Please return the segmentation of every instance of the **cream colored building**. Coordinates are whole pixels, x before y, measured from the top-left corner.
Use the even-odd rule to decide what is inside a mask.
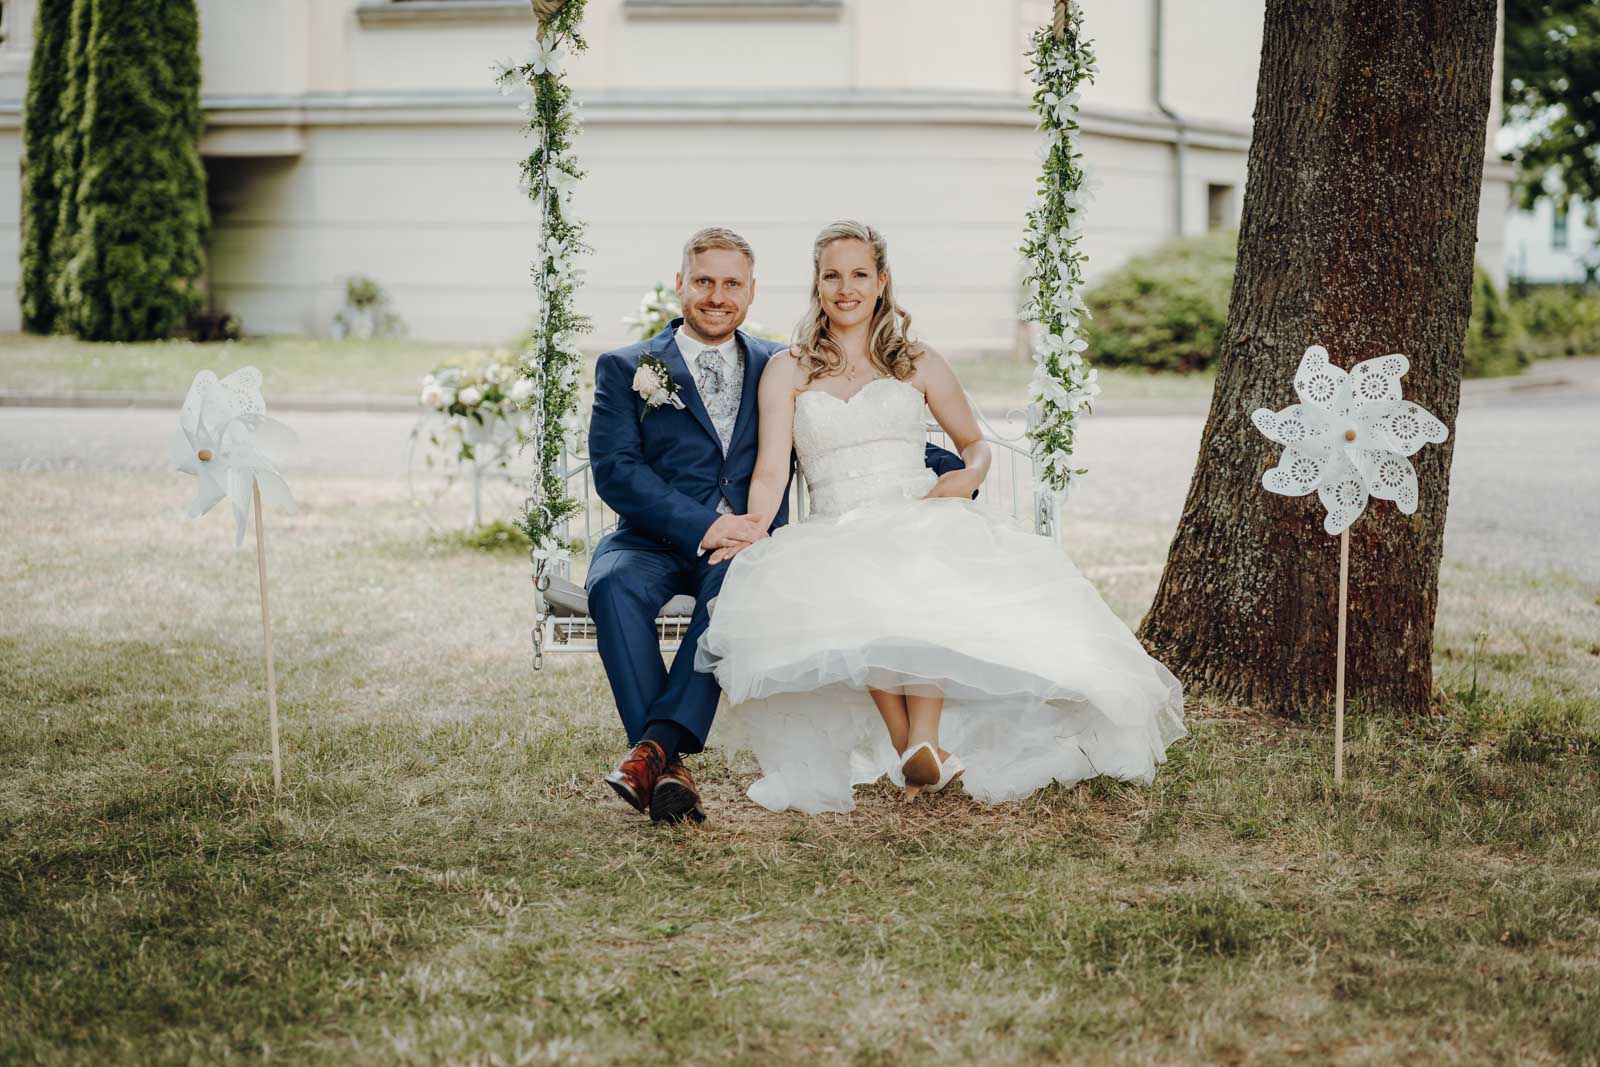
[[[889,235],[899,289],[923,337],[955,353],[1008,349],[1013,344],[1021,267],[1016,250],[1039,162],[1024,54],[1029,33],[1049,17],[1049,0],[589,0],[584,29],[591,49],[570,65],[586,126],[578,148],[589,175],[578,192],[577,211],[591,223],[584,308],[596,321],[595,345],[624,339],[621,319],[657,279],[670,282],[683,237],[704,224],[727,224],[748,236],[758,252],[756,320],[786,330],[803,307],[812,235],[835,217],[865,218]],[[218,305],[239,313],[250,332],[325,334],[352,273],[377,278],[416,337],[497,341],[519,332],[533,310],[528,271],[537,220],[517,188],[518,161],[526,151],[516,99],[497,94],[490,65],[525,54],[534,24],[527,0],[200,0],[208,170],[214,221],[209,281]],[[1102,73],[1084,98],[1085,151],[1100,188],[1086,227],[1091,277],[1172,236],[1236,223],[1243,192],[1264,0],[1085,0],[1087,34],[1097,43]],[[0,58],[0,330],[16,330],[20,127],[34,0],[5,0]],[[1508,173],[1496,164],[1488,172],[1480,223],[1480,260],[1501,273]]]

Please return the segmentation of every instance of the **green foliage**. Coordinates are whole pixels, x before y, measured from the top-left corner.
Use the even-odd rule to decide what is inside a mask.
[[[81,129],[86,110],[89,37],[95,0],[72,0],[67,26],[68,41],[62,52],[64,67],[56,117],[50,135],[53,146],[50,156],[53,173],[48,186],[51,203],[43,209],[55,213],[55,224],[51,230],[47,264],[44,269],[50,286],[49,298],[55,310],[50,326],[54,332],[68,329],[62,317],[61,277],[64,266],[74,253],[80,234],[78,218],[79,208],[77,190],[86,142]]]
[[[533,61],[504,69],[497,79],[503,87],[520,84],[531,92],[527,133],[536,143],[522,164],[523,182],[541,217],[541,242],[532,271],[538,306],[532,342],[522,355],[523,374],[532,381],[534,476],[521,526],[534,547],[531,551],[537,574],[543,575],[547,560],[561,552],[556,530],[581,505],[568,493],[561,463],[569,440],[574,437],[581,355],[575,339],[592,328],[589,319],[576,310],[576,294],[582,279],[572,257],[593,251],[584,242],[585,224],[570,212],[570,196],[582,174],[573,147],[578,124],[572,105],[573,92],[561,72],[561,55],[582,53],[588,45],[579,31],[586,0],[567,0],[558,10],[540,20]]]
[[[1033,355],[1036,366],[1028,394],[1036,413],[1027,433],[1038,477],[1054,493],[1062,493],[1087,469],[1072,466],[1077,413],[1090,407],[1099,390],[1096,371],[1086,366],[1084,354],[1090,346],[1083,335],[1086,306],[1081,293],[1086,256],[1082,248],[1082,213],[1086,205],[1084,157],[1079,147],[1078,98],[1098,68],[1093,44],[1083,36],[1083,12],[1069,7],[1058,25],[1054,19],[1033,33],[1028,57],[1034,89],[1032,105],[1046,142],[1035,205],[1028,211],[1021,252],[1025,260],[1023,320],[1037,323],[1039,334]]]
[[[65,85],[67,51],[71,41],[71,3],[44,3],[37,15],[27,94],[23,138],[20,272],[19,293],[23,329],[44,334],[53,330],[58,312],[52,292],[53,282],[51,247],[57,219],[56,181],[58,176],[56,125]]]
[[[1151,371],[1194,372],[1213,368],[1225,326],[1234,273],[1237,234],[1220,231],[1203,237],[1172,242],[1130,260],[1085,295],[1094,316],[1088,329],[1091,361],[1102,366],[1142,368]],[[1464,347],[1463,376],[1488,377],[1519,373],[1530,360],[1530,345],[1514,309],[1481,266],[1475,269],[1472,315]]]
[[[1535,359],[1600,354],[1600,291],[1562,286],[1535,287],[1521,296],[1513,294],[1512,307],[1526,329],[1530,351]]]
[[[199,288],[209,216],[198,142],[202,124],[199,97],[198,17],[194,0],[151,0],[137,5],[108,0],[75,0],[71,12],[65,82],[59,95],[53,165],[58,215],[46,272],[54,281],[52,296],[61,311],[52,325],[88,340],[138,340],[168,337],[182,329],[200,304]]]
[[[1531,132],[1517,156],[1519,183],[1526,203],[1545,193],[1600,202],[1600,153],[1596,149],[1596,130],[1600,128],[1600,5],[1591,0],[1506,0],[1503,99],[1508,119]]]
[[[497,519],[465,530],[454,530],[435,536],[435,543],[443,547],[457,548],[483,552],[510,551],[524,556],[531,546],[527,533],[518,526]]]
[[[1091,361],[1098,365],[1140,367],[1151,370],[1190,372],[1208,369],[1215,361],[1227,314],[1236,254],[1236,233],[1219,231],[1201,238],[1173,242],[1136,257],[1105,278],[1085,295],[1093,314],[1087,333]]]
[[[377,281],[366,276],[356,275],[347,279],[345,305],[335,316],[332,331],[334,336],[341,339],[351,338],[359,340],[396,338],[405,336],[406,328],[402,318],[390,309],[389,298]]]
[[[1467,378],[1495,377],[1518,374],[1530,363],[1524,330],[1513,309],[1487,272],[1480,266],[1475,266],[1472,297],[1472,311],[1463,347],[1462,377]]]

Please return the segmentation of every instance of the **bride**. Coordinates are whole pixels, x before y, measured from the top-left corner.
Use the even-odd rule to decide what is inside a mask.
[[[908,799],[960,779],[967,793],[988,804],[1018,799],[1053,781],[1069,784],[1098,775],[1149,783],[1168,746],[1185,734],[1181,688],[1171,673],[1148,655],[1057,545],[979,508],[970,498],[989,470],[991,454],[952,367],[937,351],[909,337],[910,316],[895,302],[884,239],[868,225],[842,221],[824,229],[814,244],[811,303],[791,348],[769,359],[759,385],[759,449],[748,509],[766,530],[787,488],[791,452],[796,453],[813,502],[810,517],[749,545],[720,549],[711,562],[735,555],[699,646],[694,666],[715,675],[729,703],[714,721],[710,743],[754,752],[764,773],[748,795],[770,810],[850,811],[854,786],[888,775]],[[930,410],[964,459],[967,468],[937,476],[923,463],[925,412]]]

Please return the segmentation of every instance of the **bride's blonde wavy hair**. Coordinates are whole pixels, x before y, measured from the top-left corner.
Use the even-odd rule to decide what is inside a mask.
[[[873,252],[876,271],[885,276],[885,284],[874,310],[869,329],[868,356],[873,366],[882,374],[904,381],[911,378],[923,347],[910,336],[911,315],[894,299],[892,275],[889,270],[886,241],[875,229],[863,223],[846,220],[830,224],[818,234],[813,247],[813,274],[809,308],[796,327],[792,347],[808,384],[818,377],[840,372],[846,363],[845,354],[830,332],[828,319],[820,299],[818,282],[821,256],[828,245],[841,240],[859,240],[869,245]]]

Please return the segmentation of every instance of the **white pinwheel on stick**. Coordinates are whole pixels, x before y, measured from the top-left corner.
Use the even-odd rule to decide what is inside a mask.
[[[1418,505],[1418,482],[1409,458],[1425,444],[1443,442],[1449,434],[1443,423],[1416,403],[1403,399],[1400,380],[1410,367],[1406,355],[1392,354],[1362,361],[1347,372],[1331,363],[1326,348],[1314,345],[1306,349],[1295,375],[1294,387],[1300,402],[1277,412],[1264,408],[1253,411],[1252,422],[1268,439],[1285,447],[1277,465],[1263,474],[1262,484],[1268,491],[1285,496],[1303,496],[1315,490],[1325,509],[1324,530],[1341,537],[1335,731],[1335,781],[1343,781],[1343,718],[1349,558],[1349,527],[1363,514],[1370,498],[1393,500],[1403,514],[1414,514]]]
[[[264,544],[263,501],[290,514],[296,507],[278,467],[283,451],[298,441],[292,429],[267,415],[261,391],[261,375],[257,367],[244,367],[220,380],[209,370],[196,374],[180,412],[179,426],[172,440],[172,460],[179,471],[198,476],[198,491],[187,512],[196,520],[225,498],[231,501],[236,524],[236,547],[242,543],[246,524],[254,508],[267,683],[274,790],[281,791],[282,774]]]

